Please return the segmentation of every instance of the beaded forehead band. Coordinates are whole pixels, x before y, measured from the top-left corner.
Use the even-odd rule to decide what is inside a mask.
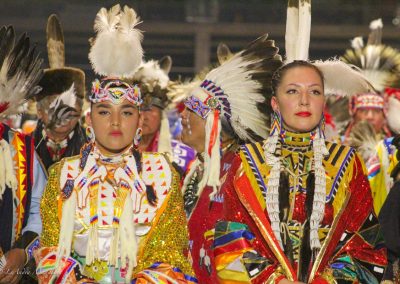
[[[223,90],[219,87],[215,85],[212,81],[208,80],[204,80],[200,87],[207,95],[206,99],[204,100],[199,99],[196,95],[192,95],[185,99],[184,104],[185,106],[197,114],[204,119],[205,119],[212,110],[217,110],[221,111],[228,120],[230,120],[231,116],[230,104]]]
[[[97,103],[107,101],[109,101],[114,104],[120,104],[125,99],[136,106],[140,106],[142,103],[139,87],[136,85],[132,86],[125,82],[119,79],[104,79],[100,82],[97,78],[92,84],[91,94],[89,100],[93,103]]]
[[[385,98],[380,95],[372,93],[368,93],[366,94],[362,94],[354,96],[350,99],[349,104],[349,109],[351,114],[354,115],[357,110],[361,108],[372,108],[381,109],[385,111],[386,111],[385,106]]]

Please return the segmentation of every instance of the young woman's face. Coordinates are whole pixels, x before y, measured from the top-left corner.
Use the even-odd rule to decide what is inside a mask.
[[[93,104],[92,103],[91,112],[87,117],[87,124],[92,127],[94,131],[96,144],[97,146],[103,154],[116,154],[121,153],[132,145],[137,128],[141,127],[142,121],[137,107],[125,99],[122,103],[117,105],[110,102],[104,102]]]
[[[303,66],[299,66],[286,71],[277,89],[277,94],[272,98],[271,103],[274,111],[282,113],[281,114],[284,126],[287,130],[297,132],[307,132],[313,130],[319,123],[321,119],[325,103],[323,83],[322,80],[317,71],[310,67]]]
[[[204,152],[205,142],[205,132],[206,120],[202,118],[198,115],[186,107],[182,113],[181,112],[182,124],[183,129],[181,134],[182,138],[182,142],[186,144],[194,149],[199,153]],[[211,115],[213,114],[208,114]]]

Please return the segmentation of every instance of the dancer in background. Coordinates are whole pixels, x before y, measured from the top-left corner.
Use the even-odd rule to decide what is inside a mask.
[[[31,261],[33,252],[39,245],[38,237],[42,231],[42,224],[39,212],[40,201],[46,182],[46,176],[35,152],[33,140],[29,137],[11,129],[5,124],[1,122],[0,127],[0,254],[0,283],[31,283],[36,281],[29,279],[29,275],[34,275],[34,266]],[[32,96],[36,95],[40,89],[37,85],[43,74],[41,66],[43,60],[38,57],[35,49],[31,48],[29,39],[24,33],[16,42],[13,26],[0,28],[0,116],[3,122],[8,115],[17,114],[22,103]]]
[[[271,93],[271,87],[268,83],[274,71],[283,64],[274,41],[264,35],[248,45],[245,49],[239,52],[206,74],[204,80],[194,88],[184,102],[185,108],[181,115],[183,128],[182,137],[183,142],[194,148],[198,152],[196,160],[192,163],[184,180],[182,189],[184,196],[190,239],[189,253],[191,261],[197,277],[200,283],[218,283],[212,248],[212,232],[216,223],[222,217],[223,193],[223,185],[226,180],[228,171],[239,147],[242,143],[259,141],[265,138],[268,133],[268,127],[271,110],[266,103],[265,97]]]
[[[42,88],[41,92],[35,96],[37,112],[39,120],[36,128],[33,134],[35,141],[35,148],[44,164],[46,170],[56,162],[60,161],[64,157],[69,157],[79,154],[81,148],[86,141],[86,137],[84,131],[79,122],[85,93],[85,74],[81,69],[65,66],[65,57],[64,40],[62,28],[57,16],[53,14],[48,18],[47,27],[47,48],[50,68],[44,70],[44,75],[39,84]]]

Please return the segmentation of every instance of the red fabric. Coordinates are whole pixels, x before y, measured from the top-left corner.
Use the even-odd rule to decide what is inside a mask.
[[[212,248],[213,239],[206,239],[204,235],[207,231],[214,229],[216,222],[222,218],[223,208],[222,200],[219,200],[211,202],[209,196],[212,191],[212,187],[206,186],[203,190],[195,208],[193,210],[189,220],[188,219],[189,239],[189,245],[191,258],[193,262],[193,268],[199,283],[218,283],[214,262],[214,256]],[[233,152],[228,152],[221,158],[221,172],[220,176],[223,177],[229,169],[232,161],[235,156]],[[211,266],[207,268],[203,262],[200,262],[200,250],[204,248],[205,252],[210,258]],[[222,197],[224,188],[222,185],[217,197]]]
[[[369,215],[373,212],[372,197],[369,183],[366,176],[363,175],[361,162],[356,156],[355,161],[353,176],[352,180],[349,185],[349,188],[351,196],[345,210],[337,224],[335,232],[333,234],[319,267],[318,272],[322,273],[324,269],[328,264],[328,263],[333,257],[334,252],[341,237],[345,231],[352,233],[360,229],[363,223]],[[386,265],[386,257],[382,255],[382,251],[377,251],[375,250],[370,252],[375,255],[377,259],[383,260],[382,265]],[[339,255],[347,249],[349,248],[344,245],[337,255]],[[364,250],[365,247],[358,245],[353,248],[357,250]]]
[[[253,243],[253,248],[262,256],[268,259],[271,264],[259,275],[253,279],[252,283],[259,284],[265,283],[265,282],[275,271],[279,263],[265,242],[257,226],[245,208],[241,203],[235,190],[233,183],[235,176],[237,170],[241,164],[241,160],[240,157],[236,157],[232,164],[231,169],[227,178],[227,182],[223,185],[224,193],[224,197],[223,220],[226,221],[239,222],[248,225],[249,229],[255,236]],[[251,188],[250,183],[246,187]],[[263,216],[266,216],[265,211]],[[213,281],[208,283],[214,283]]]

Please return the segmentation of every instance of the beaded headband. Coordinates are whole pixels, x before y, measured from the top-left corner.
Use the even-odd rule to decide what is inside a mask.
[[[231,115],[230,104],[223,90],[219,87],[215,85],[215,83],[210,80],[204,80],[202,84],[200,85],[200,89],[205,93],[207,97],[202,101],[198,96],[192,95],[185,99],[184,105],[204,119],[205,119],[211,111],[216,109],[222,111],[225,117],[230,121]]]
[[[91,94],[89,100],[93,103],[97,103],[107,101],[109,101],[114,104],[120,104],[125,99],[137,106],[139,106],[143,103],[140,94],[140,88],[136,85],[132,86],[125,82],[119,79],[109,79],[107,78],[100,81],[97,78],[92,84]]]
[[[367,94],[362,94],[354,96],[350,99],[350,104],[349,109],[350,107],[350,112],[352,115],[360,108],[373,108],[385,110],[385,99],[381,95],[372,93],[365,93]]]

